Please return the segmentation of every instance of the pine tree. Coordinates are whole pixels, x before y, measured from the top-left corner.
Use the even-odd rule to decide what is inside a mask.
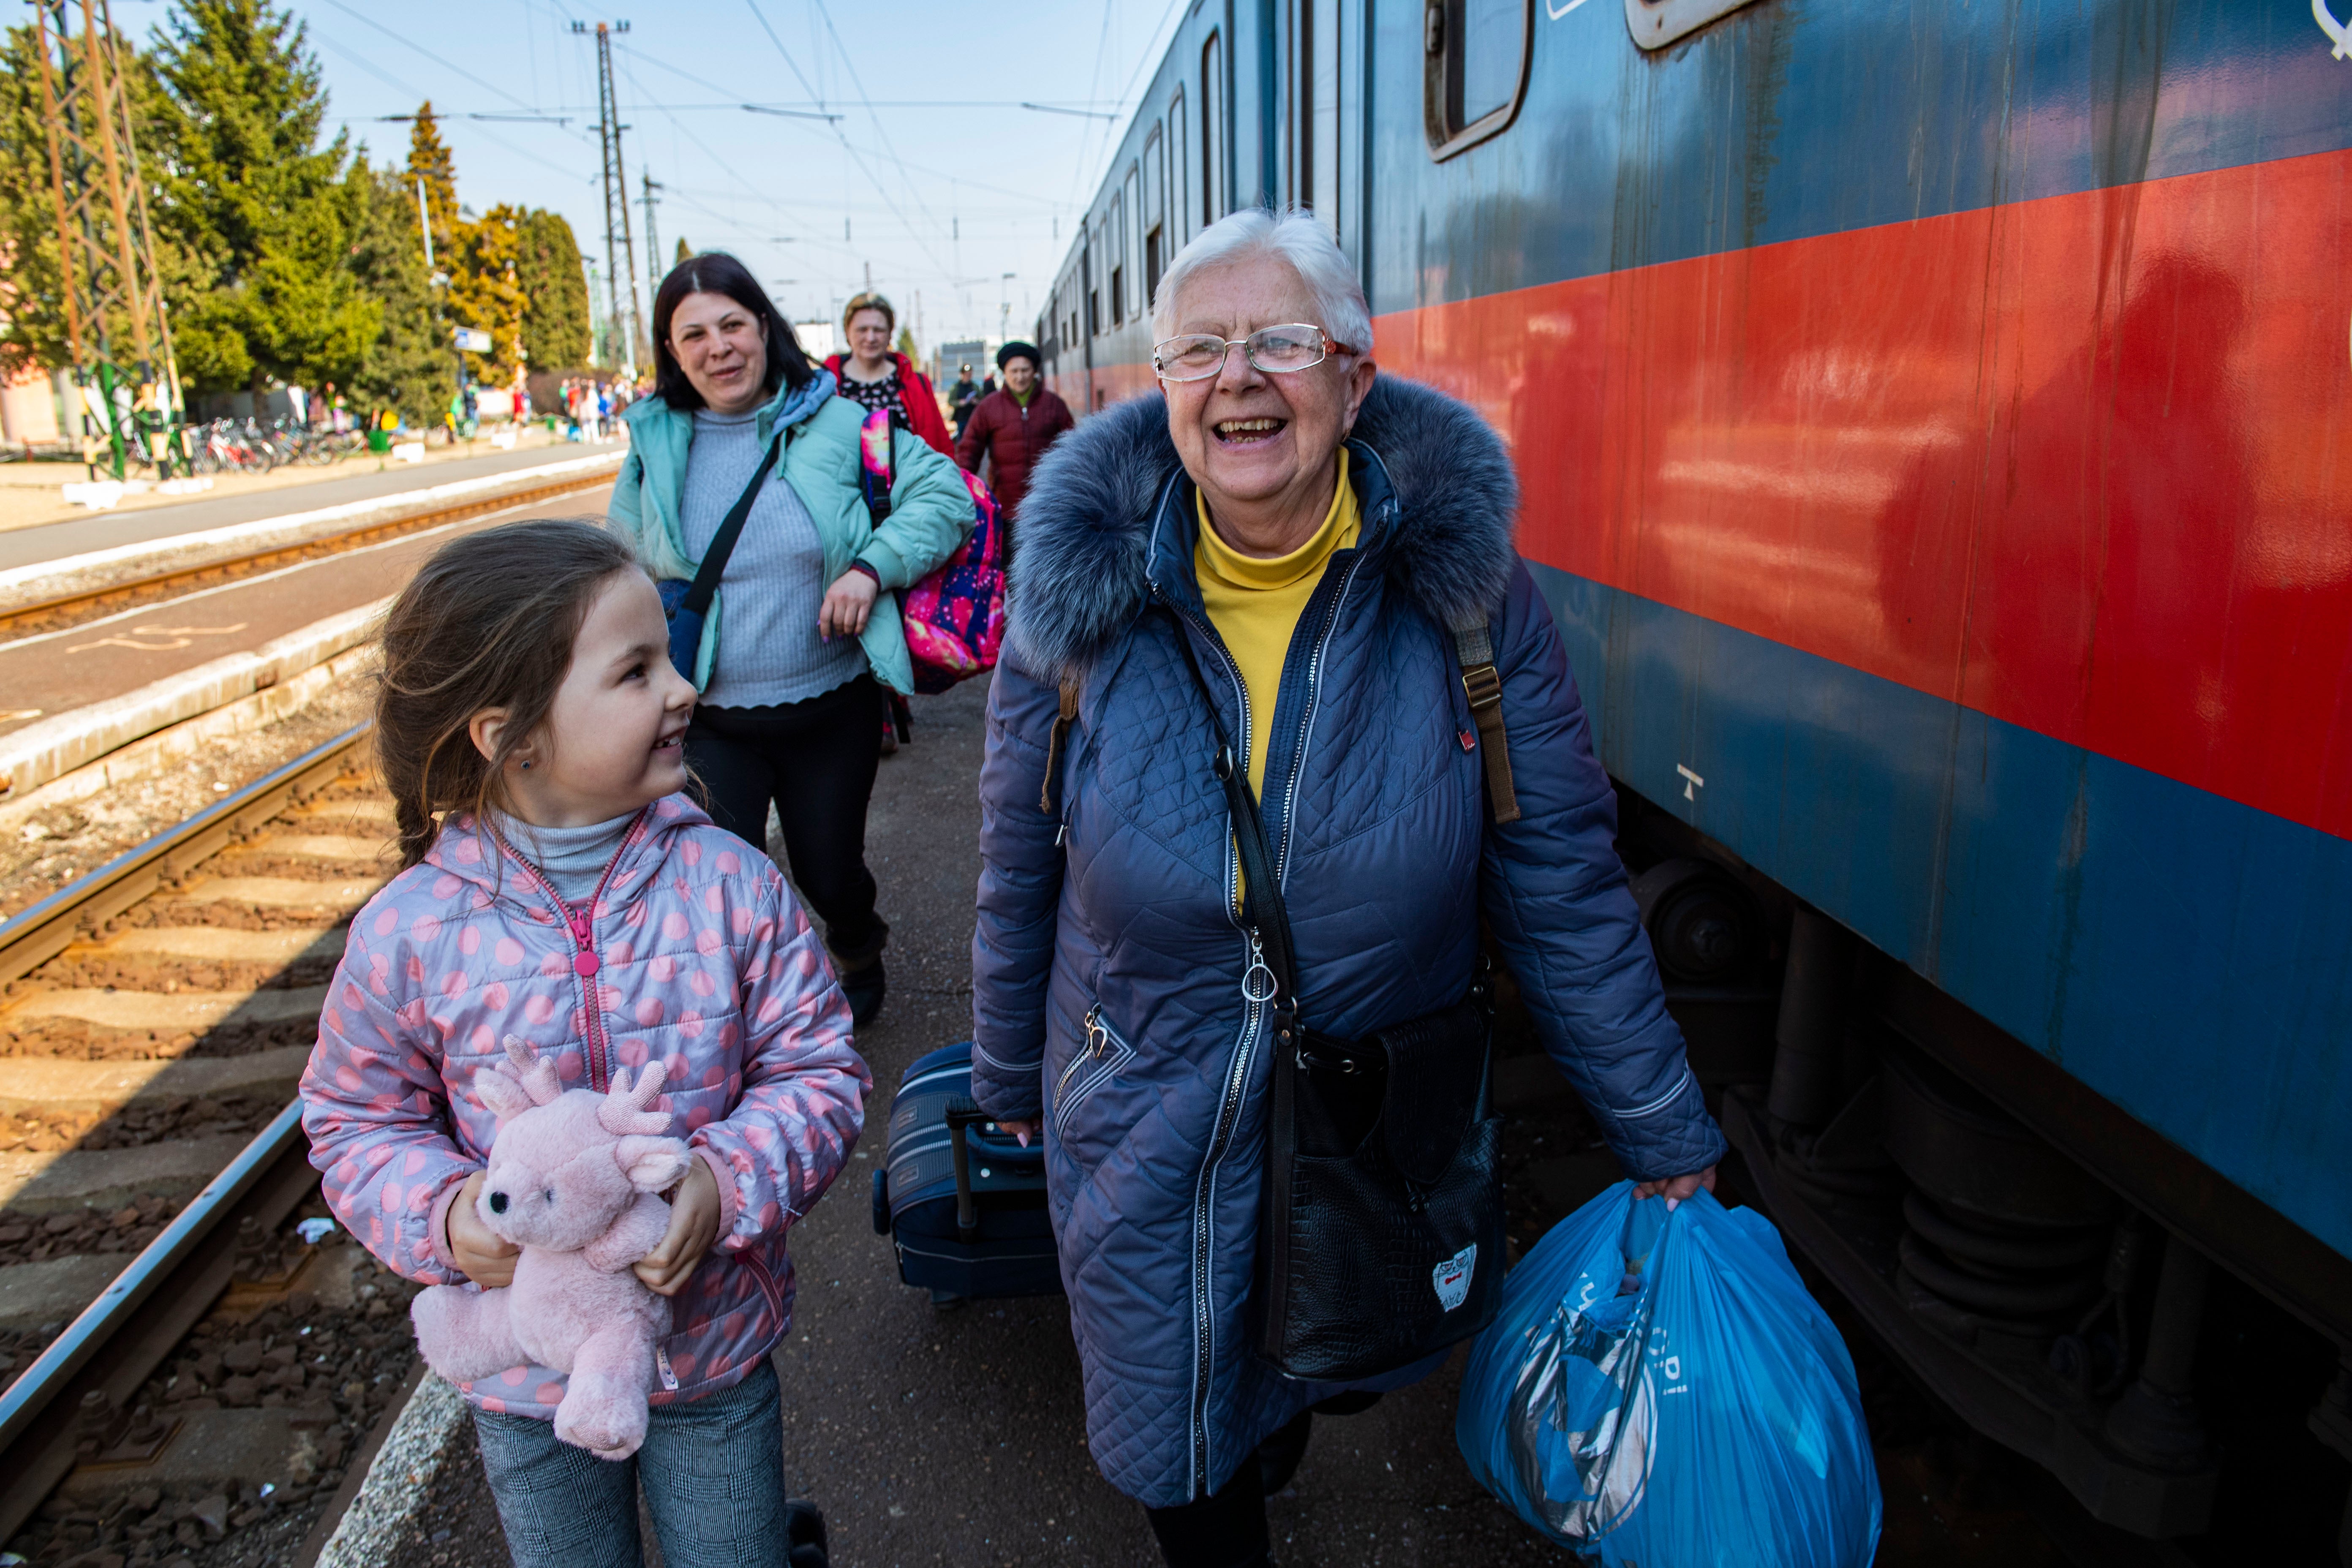
[[[348,205],[341,190],[349,153],[345,135],[319,145],[328,103],[300,23],[260,0],[181,0],[155,49],[155,65],[169,107],[159,126],[163,176],[157,220],[189,254],[188,289],[173,290],[175,341],[183,374],[200,389],[247,385],[258,395],[268,378],[310,384],[352,379],[382,326],[380,307],[361,293],[349,268]]]
[[[417,180],[422,176],[436,266],[446,271],[461,218],[452,154],[440,137],[430,100],[421,104],[413,121],[405,182],[413,201]]]
[[[517,275],[525,298],[523,348],[530,370],[559,374],[585,366],[590,356],[589,301],[580,252],[572,231],[563,216],[542,209],[526,212],[518,228]]]
[[[681,236],[677,242],[673,262],[673,266],[684,263],[695,254],[685,238]]]
[[[363,155],[355,160],[344,185],[350,268],[359,287],[382,306],[381,325],[348,386],[351,406],[368,413],[389,408],[418,426],[435,421],[446,403],[455,379],[455,363],[437,317],[433,289],[425,264],[412,184],[397,168],[370,168]]]

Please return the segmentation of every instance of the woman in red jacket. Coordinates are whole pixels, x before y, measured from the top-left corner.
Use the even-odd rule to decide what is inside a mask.
[[[840,394],[871,409],[883,409],[942,455],[954,456],[953,442],[931,384],[906,355],[895,352],[891,346],[896,329],[895,310],[884,295],[869,291],[854,296],[845,310],[842,325],[852,352],[828,357],[824,366],[837,377]]]

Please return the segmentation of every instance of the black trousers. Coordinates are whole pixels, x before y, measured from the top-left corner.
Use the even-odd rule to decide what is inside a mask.
[[[1167,1568],[1265,1568],[1270,1562],[1270,1540],[1260,1467],[1254,1458],[1244,1462],[1219,1492],[1176,1507],[1145,1510]]]
[[[687,760],[698,783],[696,792],[718,825],[764,851],[767,814],[772,801],[779,817],[792,879],[825,927],[828,945],[843,969],[858,969],[880,953],[889,929],[876,912],[877,885],[863,856],[867,810],[879,760],[882,689],[868,674],[833,690],[796,704],[743,708],[698,707],[686,741]]]
[[[1265,1499],[1288,1483],[1302,1458],[1309,1440],[1315,1411],[1310,1408],[1266,1437],[1218,1493],[1171,1508],[1145,1510],[1168,1568],[1265,1568],[1270,1563],[1270,1540]],[[1376,1401],[1379,1396],[1342,1395],[1324,1403],[1337,1414],[1352,1414]]]

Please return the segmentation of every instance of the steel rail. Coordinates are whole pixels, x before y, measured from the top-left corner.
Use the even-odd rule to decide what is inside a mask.
[[[309,540],[299,541],[208,563],[197,563],[0,610],[0,637],[31,634],[74,624],[92,614],[155,602],[194,588],[218,585],[288,565],[321,559],[444,524],[612,484],[613,472],[597,473],[474,499]]]
[[[231,1239],[246,1216],[272,1229],[315,1187],[298,1100],[291,1102],[171,1223],[0,1397],[0,1540],[14,1535],[76,1463],[80,1403],[91,1392],[102,1392],[118,1405],[129,1401],[232,1281],[236,1260]]]
[[[86,875],[0,924],[0,983],[14,981],[63,951],[76,940],[243,837],[327,782],[349,771],[372,726],[363,722]]]
[[[315,1186],[297,1100],[281,1110],[0,1396],[0,1541],[14,1534],[76,1462],[77,1420],[84,1396],[100,1391],[118,1403],[130,1400],[232,1280],[235,1249],[215,1238],[234,1236],[246,1216],[273,1229]],[[372,726],[364,722],[306,753],[0,924],[0,980],[14,979],[353,767]]]

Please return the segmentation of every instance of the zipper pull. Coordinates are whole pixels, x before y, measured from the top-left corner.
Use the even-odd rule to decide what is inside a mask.
[[[573,912],[567,908],[565,912],[578,948],[572,964],[575,973],[584,978],[595,975],[600,966],[599,962],[593,949],[590,925],[585,917]]]
[[[1084,1021],[1088,1054],[1093,1059],[1099,1060],[1109,1041],[1108,1031],[1101,1022],[1101,1006],[1097,1004],[1089,1008]]]
[[[1253,927],[1248,932],[1250,943],[1250,963],[1241,982],[1241,992],[1245,1000],[1254,1005],[1265,1003],[1272,999],[1278,990],[1278,981],[1264,960],[1262,941],[1258,930]]]

